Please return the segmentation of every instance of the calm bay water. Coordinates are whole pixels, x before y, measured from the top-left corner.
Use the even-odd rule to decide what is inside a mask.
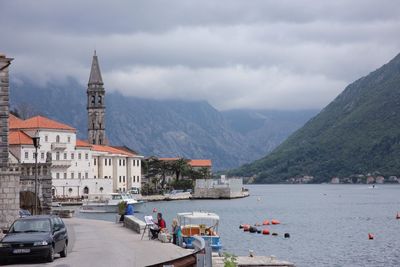
[[[400,266],[400,220],[395,219],[396,214],[400,209],[400,185],[379,185],[373,189],[366,185],[256,185],[248,186],[251,196],[243,199],[227,200],[195,200],[145,203],[138,215],[152,214],[153,207],[163,213],[168,226],[178,212],[201,210],[217,213],[220,217],[220,225],[219,230],[224,250],[239,255],[248,255],[249,248],[257,255],[275,255],[278,259],[287,260],[293,262],[298,266]],[[250,224],[261,223],[266,219],[277,219],[281,221],[281,225],[271,225],[266,227],[272,232],[277,232],[279,236],[267,236],[243,232],[238,225],[246,223]],[[108,214],[80,214],[76,216],[114,221],[116,215]],[[372,233],[376,236],[374,240],[368,240],[368,233]],[[283,234],[287,232],[291,235],[290,239],[284,239]]]

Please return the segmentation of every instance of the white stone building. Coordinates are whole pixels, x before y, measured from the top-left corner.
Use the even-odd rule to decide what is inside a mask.
[[[103,145],[92,145],[84,141],[77,140],[76,135],[76,129],[69,126],[41,116],[38,116],[23,120],[11,115],[9,121],[10,131],[9,135],[10,143],[9,149],[12,155],[22,163],[35,163],[35,149],[33,145],[32,137],[36,136],[40,137],[40,147],[38,150],[38,163],[42,163],[46,162],[47,156],[51,156],[52,165],[51,170],[51,174],[53,181],[53,192],[56,197],[80,197],[86,194],[108,193],[120,191],[124,192],[128,190],[132,187],[140,188],[141,174],[141,160],[143,157],[126,148],[119,148]]]

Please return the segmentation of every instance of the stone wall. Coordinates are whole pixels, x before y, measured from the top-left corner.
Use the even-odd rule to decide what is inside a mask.
[[[0,229],[5,229],[9,228],[14,220],[19,217],[20,202],[19,201],[19,192],[20,172],[18,166],[11,165],[6,171],[2,170],[0,174]]]
[[[38,164],[38,196],[39,200],[38,205],[38,212],[41,214],[51,214],[52,194],[52,179],[50,170],[51,168],[51,163],[49,162],[47,163],[42,163]],[[21,163],[21,166],[20,191],[23,192],[29,191],[33,193],[35,192],[35,164]]]

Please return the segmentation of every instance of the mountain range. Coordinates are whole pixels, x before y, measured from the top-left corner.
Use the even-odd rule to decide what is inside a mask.
[[[230,175],[254,176],[257,183],[278,183],[285,182],[292,178],[308,176],[313,178],[312,182],[327,182],[333,177],[344,177],[376,174],[387,176],[400,174],[400,55],[397,55],[394,59],[366,76],[359,79],[346,87],[344,91],[316,116],[308,121],[305,125],[294,133],[271,153],[260,159],[229,172]]]
[[[268,153],[319,111],[316,110],[290,111],[262,110],[239,110],[219,111],[205,101],[192,102],[180,100],[154,100],[122,95],[118,92],[107,91],[106,83],[106,134],[110,143],[114,145],[125,145],[146,156],[201,158],[213,159],[213,170],[234,168],[262,157]],[[11,80],[10,93],[11,109],[17,110],[22,117],[28,117],[39,114],[75,127],[78,131],[78,138],[87,139],[87,132],[86,89],[73,78],[68,78],[62,82],[48,82],[44,85],[38,85],[23,77],[15,77]]]

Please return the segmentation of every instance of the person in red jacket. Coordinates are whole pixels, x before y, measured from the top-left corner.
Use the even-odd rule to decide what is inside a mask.
[[[152,234],[152,239],[154,239],[158,238],[158,235],[161,230],[166,228],[166,223],[164,219],[162,217],[162,213],[158,213],[157,216],[157,222],[154,223],[154,225],[150,230]]]

